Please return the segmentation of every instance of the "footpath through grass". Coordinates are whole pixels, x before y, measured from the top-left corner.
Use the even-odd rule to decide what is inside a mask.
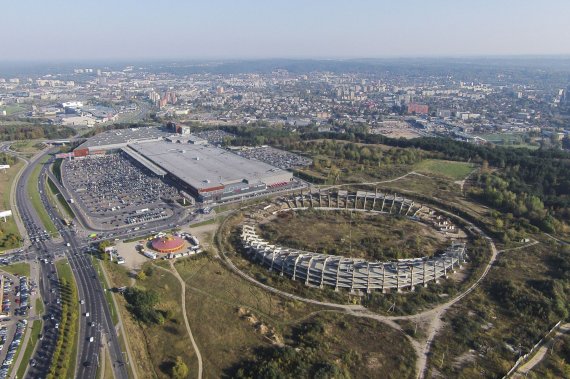
[[[20,365],[17,370],[16,377],[19,378],[23,378],[35,348],[36,344],[38,343],[42,328],[42,320],[34,320],[32,324],[31,334],[22,357]]]
[[[10,199],[12,186],[17,174],[23,168],[23,161],[18,160],[16,164],[12,166],[3,173],[0,174],[0,194],[2,201],[2,209],[5,210],[11,209]],[[6,218],[6,222],[0,222],[0,230],[2,233],[0,236],[0,251],[11,249],[20,246],[21,237],[15,221],[14,216]]]
[[[48,232],[54,236],[58,235],[56,227],[45,209],[41,200],[38,185],[40,172],[43,164],[47,161],[48,157],[46,155],[34,169],[29,179],[27,189],[29,195],[31,199],[32,204],[34,207],[40,218],[42,223]]]
[[[415,171],[423,173],[439,175],[447,177],[453,180],[459,180],[466,179],[464,178],[478,166],[472,163],[454,161],[431,159],[427,159],[420,162],[413,167]]]
[[[75,369],[77,357],[79,322],[79,304],[77,290],[75,280],[72,272],[67,260],[63,260],[56,263],[62,299],[62,319],[59,328],[59,333],[49,372],[46,379],[64,378],[73,379],[75,375]]]

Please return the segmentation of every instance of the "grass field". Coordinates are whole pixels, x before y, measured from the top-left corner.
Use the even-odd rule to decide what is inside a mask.
[[[450,243],[441,234],[431,227],[396,215],[369,215],[358,212],[309,211],[283,212],[268,221],[259,225],[262,237],[273,243],[292,248],[328,254],[382,261],[396,259],[420,257],[433,254],[437,251],[445,249]]]
[[[483,138],[488,141],[493,143],[499,145],[506,147],[519,148],[526,148],[534,150],[539,148],[539,145],[537,143],[536,145],[525,142],[526,135],[521,133],[488,133],[484,134],[479,134],[476,136]]]
[[[225,269],[217,259],[202,255],[202,258],[176,261],[176,268],[186,283],[186,306],[191,328],[202,354],[205,378],[234,377],[237,369],[246,360],[255,359],[258,349],[270,349],[276,346],[286,345],[295,348],[297,344],[296,332],[307,322],[315,320],[324,325],[324,333],[318,337],[319,350],[328,361],[339,361],[348,351],[354,351],[361,359],[361,365],[349,367],[353,377],[413,377],[413,352],[403,336],[379,323],[330,312],[309,304],[285,299],[256,287]],[[409,357],[403,363],[401,356]]]
[[[415,165],[414,170],[421,173],[440,175],[453,180],[459,180],[466,179],[464,178],[478,166],[471,163],[431,159],[426,159]]]
[[[35,167],[31,175],[29,180],[27,189],[32,203],[42,222],[47,231],[54,236],[58,235],[57,229],[47,212],[42,203],[39,192],[38,187],[39,176],[41,169],[42,164],[49,158],[45,156],[42,160],[40,164]]]
[[[20,242],[19,241],[21,237],[18,230],[14,217],[14,216],[6,218],[6,222],[0,221],[0,231],[2,232],[0,235],[0,251],[14,248],[20,246]],[[0,194],[2,201],[2,210],[6,210],[11,209],[10,196],[11,188],[17,174],[23,167],[23,162],[19,160],[16,164],[12,166],[4,173],[0,173]],[[12,235],[17,238],[9,237]]]
[[[568,293],[562,290],[558,291],[553,278],[559,278],[566,263],[561,263],[561,257],[567,261],[567,253],[561,247],[543,239],[540,244],[514,251],[502,253],[487,277],[479,288],[472,292],[446,315],[446,327],[435,337],[432,353],[429,361],[430,373],[443,377],[481,377],[481,372],[486,377],[501,377],[512,367],[519,355],[519,349],[525,353],[558,321],[567,313],[562,309],[568,304]],[[565,284],[559,283],[561,288]]]
[[[62,296],[62,307],[67,307],[67,312],[64,312],[60,327],[60,335],[57,339],[62,341],[59,357],[54,356],[54,360],[52,362],[52,366],[61,367],[66,367],[66,378],[71,379],[75,378],[75,368],[77,361],[77,356],[79,333],[79,302],[77,292],[75,279],[69,263],[65,260],[56,261],[56,267],[61,288]],[[62,371],[55,371],[57,376]],[[56,353],[58,352],[56,347]]]
[[[42,150],[46,146],[38,140],[27,140],[25,141],[19,141],[15,142],[11,145],[11,149],[18,152],[23,154],[27,157],[30,157]]]
[[[44,311],[45,311],[44,304],[42,300],[43,299],[37,298],[36,301],[36,305],[35,303],[36,309],[36,315],[40,316],[43,315]]]
[[[47,180],[48,188],[53,196],[60,203],[61,207],[65,213],[67,218],[71,219],[75,219],[75,215],[69,204],[67,202],[59,190],[50,178],[48,176]]]
[[[41,334],[42,326],[42,320],[33,320],[31,328],[31,334],[22,357],[20,365],[17,370],[17,378],[23,378],[26,370],[29,365],[29,362],[32,356],[35,347],[39,340],[39,335]]]
[[[1,270],[8,272],[15,275],[23,275],[29,278],[30,274],[30,266],[28,263],[24,263],[22,262],[0,267]]]
[[[181,290],[180,286],[174,275],[147,264],[144,268],[147,275],[146,279],[136,281],[136,287],[156,290],[160,295],[160,301],[157,308],[168,313],[169,317],[167,317],[163,325],[151,324],[145,324],[138,322],[127,309],[125,300],[121,295],[116,298],[121,314],[124,328],[134,360],[131,364],[135,366],[140,378],[169,378],[169,366],[174,362],[177,356],[181,356],[189,367],[196,361],[185,327],[180,306]],[[127,271],[120,266],[106,262],[104,264],[111,281],[111,286],[118,287],[131,285],[131,280]]]
[[[7,117],[8,116],[15,114],[14,113],[26,111],[28,108],[28,107],[23,105],[17,104],[9,104],[11,105],[7,105],[0,107],[0,109],[6,110]]]

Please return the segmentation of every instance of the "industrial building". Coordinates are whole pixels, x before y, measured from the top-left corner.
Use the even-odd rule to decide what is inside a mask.
[[[268,190],[289,186],[293,180],[292,173],[260,161],[246,158],[220,148],[209,145],[207,141],[169,124],[168,128],[136,128],[108,131],[92,137],[72,152],[57,156],[63,158],[75,158],[112,153],[123,153],[158,176],[167,177],[178,185],[182,191],[189,193],[201,202],[213,202],[233,200],[252,196]],[[172,133],[176,130],[184,131],[183,134]]]
[[[288,184],[293,178],[292,173],[259,161],[248,159],[223,149],[207,145],[188,143],[183,144],[161,141],[153,143],[137,143],[129,144],[125,150],[134,152],[153,165],[167,173],[169,177],[202,202],[223,201],[252,195],[265,191],[268,187],[283,186]]]

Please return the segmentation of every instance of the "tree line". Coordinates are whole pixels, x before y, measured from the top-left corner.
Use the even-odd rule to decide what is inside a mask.
[[[303,143],[312,144],[315,140],[314,151],[357,160],[374,160],[380,157],[379,152],[373,151],[367,146],[368,151],[362,154],[363,148],[341,147],[329,148],[329,141],[344,141],[362,144],[379,144],[412,151],[411,162],[424,157],[476,163],[498,169],[476,178],[475,182],[483,192],[475,191],[480,200],[492,206],[527,217],[537,226],[546,231],[553,231],[561,226],[556,220],[568,221],[570,217],[570,153],[562,150],[550,149],[519,149],[490,145],[480,145],[458,141],[448,138],[423,137],[414,139],[398,139],[361,132],[345,133],[304,131],[294,133],[281,128],[261,128],[229,126],[221,129],[236,135],[235,139],[230,142],[234,145],[251,145],[268,144],[293,150]],[[537,199],[541,202],[544,210],[540,209]]]
[[[67,138],[76,134],[72,128],[52,125],[0,125],[0,140],[4,141],[23,140],[47,138],[52,139]]]

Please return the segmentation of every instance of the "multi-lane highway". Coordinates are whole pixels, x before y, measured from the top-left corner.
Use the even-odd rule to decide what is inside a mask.
[[[90,257],[85,246],[78,242],[74,233],[61,222],[54,208],[48,200],[45,184],[47,165],[42,166],[38,188],[43,205],[59,231],[61,238],[55,241],[47,234],[36,211],[33,207],[27,193],[28,182],[35,167],[47,151],[26,167],[18,182],[16,199],[21,217],[32,244],[30,248],[41,261],[40,291],[46,305],[46,314],[41,345],[36,351],[34,357],[37,364],[29,369],[27,377],[31,378],[46,377],[52,358],[58,331],[57,325],[61,318],[61,313],[57,275],[53,262],[55,251],[64,251],[67,256],[77,283],[81,305],[79,359],[76,376],[82,378],[95,378],[99,359],[99,354],[102,341],[102,334],[105,333],[116,379],[127,379],[128,375],[120,346],[105,298],[102,286],[98,279]]]
[[[58,303],[59,295],[59,291],[57,275],[53,261],[54,256],[50,253],[51,247],[47,235],[43,232],[43,228],[38,216],[32,206],[26,190],[27,183],[36,163],[32,163],[25,168],[17,183],[16,199],[20,216],[25,227],[29,237],[34,236],[32,244],[28,249],[36,259],[40,259],[40,274],[39,287],[42,298],[45,304],[46,313],[42,334],[41,347],[37,349],[34,357],[36,362],[35,366],[30,368],[28,372],[28,377],[32,378],[45,377],[49,369],[57,337],[57,329],[55,326],[59,323],[61,316],[61,309]],[[23,365],[29,362],[22,362]]]
[[[57,275],[53,260],[63,255],[67,257],[77,283],[81,310],[79,336],[78,361],[76,367],[76,378],[95,378],[100,358],[101,345],[105,340],[110,354],[115,378],[120,379],[128,379],[127,368],[105,296],[104,289],[99,280],[90,253],[90,244],[95,242],[87,237],[91,229],[79,230],[64,225],[53,204],[49,201],[46,179],[49,175],[65,196],[67,192],[52,175],[49,169],[52,159],[44,164],[40,163],[43,157],[52,151],[46,151],[29,163],[18,180],[16,200],[19,212],[32,245],[21,254],[31,259],[39,259],[41,268],[40,291],[46,305],[46,313],[41,344],[34,354],[35,366],[28,369],[27,377],[32,378],[45,377],[49,369],[59,330],[56,326],[61,320],[60,298]],[[136,230],[124,228],[108,232],[100,238],[133,238],[147,234],[151,231],[177,226],[196,217],[188,214],[186,210],[178,209],[175,217],[165,221],[149,222]],[[55,240],[48,234],[31,202],[27,190],[28,183],[37,164],[42,164],[39,180],[37,185],[42,203],[57,229],[61,237]],[[80,214],[81,210],[73,209]]]
[[[77,240],[75,233],[62,223],[52,204],[48,200],[45,182],[49,165],[50,161],[41,168],[39,186],[42,202],[48,213],[54,222],[67,248],[67,256],[76,280],[81,304],[79,361],[77,376],[83,378],[95,378],[99,359],[100,348],[102,341],[102,334],[106,334],[106,339],[111,358],[116,379],[128,379],[127,369],[123,361],[123,356],[108,306],[105,299],[104,290],[99,280],[87,249]]]

